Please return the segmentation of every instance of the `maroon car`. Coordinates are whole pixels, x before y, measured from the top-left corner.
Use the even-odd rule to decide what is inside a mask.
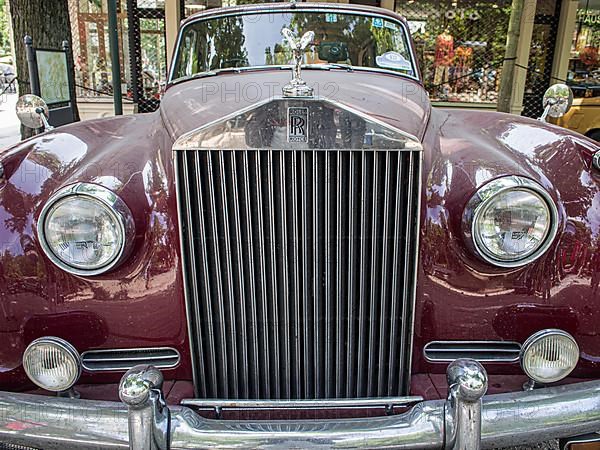
[[[460,448],[499,447],[556,438],[596,439],[600,421],[600,153],[592,140],[541,121],[492,112],[432,109],[422,83],[406,21],[390,11],[351,5],[288,3],[213,10],[190,17],[182,25],[166,92],[156,113],[81,122],[45,132],[0,153],[0,331],[0,448],[38,449],[105,448],[166,449],[227,448]],[[46,122],[45,104],[28,95],[18,105],[23,122],[41,128]],[[557,86],[547,92],[545,117],[562,115],[569,104],[569,88]]]

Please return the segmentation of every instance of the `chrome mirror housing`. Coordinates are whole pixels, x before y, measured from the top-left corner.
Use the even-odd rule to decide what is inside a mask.
[[[27,94],[20,97],[15,106],[17,116],[23,125],[29,128],[36,129],[42,128],[46,131],[54,128],[48,123],[49,110],[45,101],[41,98],[32,94]]]
[[[566,84],[554,84],[547,89],[544,95],[543,100],[544,111],[540,119],[542,121],[546,121],[547,117],[549,116],[553,118],[559,118],[565,115],[572,105],[573,101],[573,92]]]

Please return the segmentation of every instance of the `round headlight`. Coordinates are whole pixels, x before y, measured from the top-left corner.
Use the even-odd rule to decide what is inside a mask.
[[[38,231],[41,244],[49,258],[66,271],[82,275],[94,275],[108,271],[122,261],[131,245],[133,236],[133,220],[129,210],[122,200],[106,188],[96,185],[81,183],[61,190],[54,195],[43,208],[38,224]]]
[[[558,224],[558,216],[556,206],[548,194],[540,185],[526,178],[512,176],[494,180],[482,187],[470,201],[465,211],[466,232],[470,235],[476,251],[486,261],[501,267],[516,267],[529,263],[541,255],[549,246],[556,235]]]
[[[44,389],[55,392],[65,391],[71,388],[77,381],[81,372],[80,356],[74,347],[68,342],[60,338],[54,337],[43,337],[33,341],[26,349],[23,356],[23,366],[26,373],[30,380],[38,386]]]
[[[544,384],[558,381],[568,376],[577,365],[579,358],[579,348],[575,340],[571,335],[564,331],[556,329],[546,329],[538,332],[529,337],[522,347],[520,360],[522,368],[528,377],[537,382]]]

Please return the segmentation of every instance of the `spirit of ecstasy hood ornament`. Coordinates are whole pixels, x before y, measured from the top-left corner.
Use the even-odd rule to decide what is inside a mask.
[[[292,49],[295,62],[292,79],[290,83],[283,87],[283,91],[284,97],[313,97],[313,89],[305,84],[307,83],[301,78],[301,66],[303,54],[307,46],[313,42],[315,35],[313,31],[307,31],[299,40],[291,30],[287,28],[283,28],[282,33],[285,39]]]

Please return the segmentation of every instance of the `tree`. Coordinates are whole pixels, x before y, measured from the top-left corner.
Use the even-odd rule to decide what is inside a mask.
[[[524,5],[524,0],[513,0],[510,20],[507,35],[505,57],[500,81],[500,85],[497,106],[497,111],[511,113],[511,107],[514,84],[518,41],[519,41],[520,29]]]
[[[34,47],[60,49],[63,41],[68,41],[71,49],[72,45],[71,27],[69,15],[68,0],[9,0],[10,10],[13,30],[15,53],[15,62],[18,79],[19,94],[31,93],[25,47],[23,39],[25,35],[29,35],[33,38]],[[23,138],[31,136],[33,131],[22,126],[21,133]],[[71,87],[71,97],[75,98],[74,87]],[[75,107],[75,120],[79,120],[77,109]],[[71,63],[73,57],[71,52],[69,56]],[[71,78],[74,79],[74,73],[71,73]],[[73,65],[69,64],[73,72]]]

